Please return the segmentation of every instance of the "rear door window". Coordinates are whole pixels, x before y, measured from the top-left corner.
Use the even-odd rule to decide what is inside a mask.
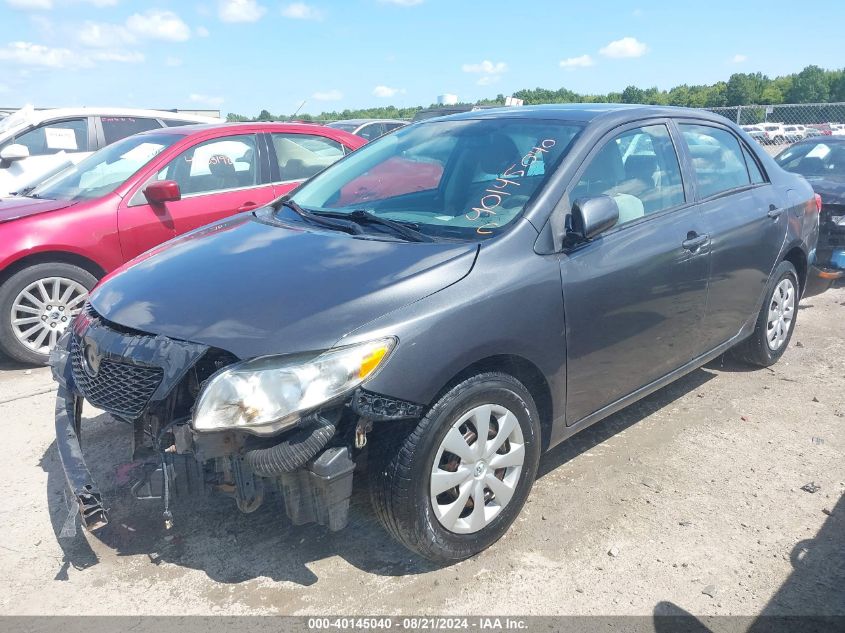
[[[272,139],[280,174],[280,181],[287,181],[307,179],[321,171],[344,156],[344,148],[342,144],[332,139],[316,135],[284,133],[272,133]]]
[[[104,116],[100,118],[103,132],[105,144],[108,145],[127,137],[144,131],[161,128],[161,126],[157,120],[148,118],[134,117],[108,117]]]
[[[750,185],[751,180],[739,140],[725,129],[696,124],[681,123],[679,127],[688,146],[692,160],[694,173],[697,179],[699,198],[707,198],[728,191]]]
[[[31,156],[38,156],[54,154],[61,152],[73,153],[89,151],[88,117],[45,123],[16,137],[14,143],[23,145],[27,147]]]

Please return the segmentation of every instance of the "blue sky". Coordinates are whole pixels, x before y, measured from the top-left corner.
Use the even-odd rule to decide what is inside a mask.
[[[845,5],[841,0],[765,1],[651,2],[540,0],[521,2],[493,0],[313,0],[298,2],[259,0],[0,0],[0,107],[32,103],[37,106],[96,105],[174,108],[211,108],[253,115],[261,109],[290,114],[306,99],[305,112],[393,104],[398,106],[428,104],[439,94],[450,92],[467,101],[530,87],[566,88],[585,93],[620,91],[628,84],[666,88],[682,83],[711,83],[737,72],[761,71],[772,76],[797,71],[811,63],[827,68],[845,67],[842,39]]]

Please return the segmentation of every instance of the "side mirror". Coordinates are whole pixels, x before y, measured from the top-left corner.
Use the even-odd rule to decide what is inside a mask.
[[[157,181],[150,184],[145,188],[143,192],[149,203],[155,205],[178,201],[181,199],[181,193],[179,185],[174,181],[168,179],[163,181]]]
[[[0,158],[3,162],[8,163],[28,158],[30,154],[28,147],[21,144],[10,144],[2,149],[0,152]]]
[[[619,219],[619,209],[614,199],[606,195],[587,198],[580,198],[575,201],[572,207],[570,225],[567,232],[583,241],[589,240],[616,225]]]

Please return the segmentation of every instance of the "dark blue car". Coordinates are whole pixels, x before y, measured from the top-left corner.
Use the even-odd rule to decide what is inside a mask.
[[[476,111],[409,125],[356,151],[275,203],[183,236],[135,260],[99,285],[51,358],[58,382],[57,441],[67,478],[87,528],[98,529],[108,522],[103,500],[85,465],[79,442],[82,399],[129,423],[139,467],[135,491],[162,495],[167,518],[171,491],[197,486],[227,492],[243,512],[252,512],[269,493],[280,493],[293,523],[316,522],[337,530],[345,526],[353,480],[366,470],[375,512],[392,535],[415,552],[444,564],[466,558],[496,542],[514,521],[530,492],[543,451],[727,351],[760,367],[776,363],[789,344],[818,233],[818,202],[805,178],[784,171],[739,128],[721,117],[695,110],[639,106],[580,104]]]

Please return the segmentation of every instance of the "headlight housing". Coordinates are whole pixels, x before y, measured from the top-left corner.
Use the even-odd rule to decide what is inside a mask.
[[[390,337],[364,343],[329,349],[315,358],[264,357],[244,362],[222,370],[212,377],[201,393],[194,411],[193,426],[196,431],[215,431],[227,429],[238,429],[258,435],[270,435],[295,425],[301,413],[319,406],[347,393],[375,374],[384,363],[396,345],[396,338]]]

